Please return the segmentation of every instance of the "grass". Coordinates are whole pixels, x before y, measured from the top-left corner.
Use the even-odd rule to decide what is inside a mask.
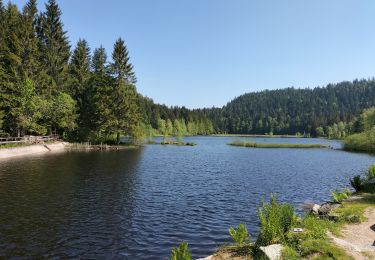
[[[138,146],[130,144],[126,144],[112,145],[108,145],[104,144],[100,145],[95,145],[87,143],[68,143],[70,144],[66,147],[73,150],[115,150],[130,149],[137,148]]]
[[[22,143],[11,143],[9,144],[2,144],[0,145],[0,149],[9,148],[22,147],[29,146],[32,144]]]
[[[168,140],[160,142],[156,142],[151,140],[152,141],[149,141],[145,144],[159,145],[167,145],[184,146],[195,146],[196,144],[197,143],[191,142],[176,141],[172,141]]]
[[[342,203],[342,207],[341,207],[337,209],[333,212],[339,216],[339,222],[343,224],[349,223],[358,223],[362,222],[366,220],[364,213],[365,209],[369,207],[375,207],[375,194],[362,193],[364,194],[359,195],[363,197],[359,199],[351,201],[345,201]]]
[[[234,141],[230,143],[229,144],[229,145],[242,147],[259,148],[326,148],[329,147],[324,145],[318,144],[291,144],[271,143],[260,143],[252,142],[238,141]]]
[[[269,135],[263,134],[265,135],[257,134],[215,134],[210,136],[217,137],[254,137],[271,138],[304,138],[304,136],[294,135]]]

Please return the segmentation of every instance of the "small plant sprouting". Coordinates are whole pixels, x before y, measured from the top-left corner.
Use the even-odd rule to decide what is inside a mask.
[[[341,202],[349,197],[351,193],[350,192],[347,188],[345,189],[341,192],[339,190],[335,190],[331,192],[332,194],[332,196],[333,202],[337,203],[341,203]]]
[[[362,186],[362,180],[360,175],[358,175],[354,176],[351,180],[350,178],[350,183],[353,188],[354,188],[356,192],[359,192],[361,190]]]
[[[232,238],[236,245],[241,246],[249,242],[249,239],[250,235],[247,229],[245,224],[239,224],[237,228],[238,229],[235,229],[232,227],[229,228],[229,232]]]
[[[172,248],[170,260],[191,260],[191,254],[189,250],[188,245],[186,242],[182,241],[178,247],[174,247]]]

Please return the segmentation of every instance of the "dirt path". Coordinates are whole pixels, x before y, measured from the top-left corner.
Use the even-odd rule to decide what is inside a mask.
[[[331,234],[329,234],[330,239],[336,244],[346,250],[348,254],[352,255],[356,259],[375,259],[375,208],[369,208],[371,209],[366,209],[364,214],[368,218],[367,221],[357,224],[346,225],[342,230],[342,236],[336,237]]]

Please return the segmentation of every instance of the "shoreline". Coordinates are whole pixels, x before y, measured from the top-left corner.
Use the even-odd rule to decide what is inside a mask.
[[[0,160],[5,159],[19,157],[29,155],[40,154],[52,152],[56,152],[63,151],[67,147],[68,143],[64,142],[55,142],[53,143],[39,144],[35,144],[23,146],[4,148],[0,148]]]

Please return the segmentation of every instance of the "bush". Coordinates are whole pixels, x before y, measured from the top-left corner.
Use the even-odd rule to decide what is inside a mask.
[[[367,177],[369,180],[373,178],[375,178],[375,164],[371,165],[370,165],[367,171]]]
[[[289,204],[278,204],[274,195],[271,195],[270,202],[269,204],[263,203],[263,208],[258,208],[258,213],[260,221],[260,232],[256,244],[260,246],[264,246],[277,243],[280,243],[286,240],[286,235],[287,233],[295,222],[296,218],[294,212],[294,208]]]
[[[332,196],[333,202],[337,203],[341,203],[341,202],[349,197],[351,193],[350,192],[348,189],[344,189],[341,193],[339,190],[336,190],[331,192]]]
[[[236,231],[233,227],[231,227],[229,228],[229,232],[236,245],[241,246],[246,243],[249,242],[249,234],[245,224],[239,224]]]
[[[353,188],[354,188],[356,192],[359,192],[361,190],[362,184],[362,180],[360,176],[361,175],[358,175],[354,176],[351,180],[350,178],[350,183]]]
[[[344,141],[344,148],[345,150],[356,151],[371,152],[375,152],[375,127],[371,128],[373,129],[360,133],[351,135],[347,137]]]
[[[186,242],[182,241],[178,247],[176,247],[172,248],[171,255],[171,260],[191,260],[191,253],[189,252],[188,245]]]

